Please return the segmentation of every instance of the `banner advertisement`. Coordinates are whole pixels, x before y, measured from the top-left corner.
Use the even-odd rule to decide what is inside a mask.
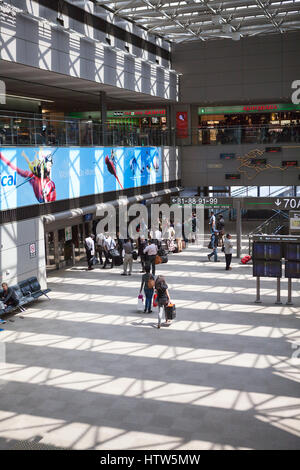
[[[48,203],[60,200],[76,198],[83,196],[159,183],[162,182],[162,166],[161,149],[156,147],[98,147],[92,148],[88,147],[80,148],[52,147],[8,147],[0,149],[0,210],[5,210],[42,203]]]
[[[187,138],[188,136],[188,114],[185,110],[185,112],[177,112],[176,115],[176,127],[177,133],[176,131],[177,137],[178,138]]]

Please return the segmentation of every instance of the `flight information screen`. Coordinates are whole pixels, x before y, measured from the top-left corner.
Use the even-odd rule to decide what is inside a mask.
[[[288,278],[300,278],[300,262],[294,261],[286,261],[285,264],[285,277]]]
[[[270,261],[258,260],[254,260],[253,263],[253,276],[260,277],[274,277],[278,278],[282,277],[282,265],[281,261]]]
[[[268,243],[260,242],[254,242],[253,245],[253,258],[255,259],[268,260],[280,260],[282,257],[282,248],[280,243],[276,243],[266,242]]]
[[[300,244],[294,243],[287,243],[285,246],[285,252],[284,256],[287,260],[296,261],[300,260]]]

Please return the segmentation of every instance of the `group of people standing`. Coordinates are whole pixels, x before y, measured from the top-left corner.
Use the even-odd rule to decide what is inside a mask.
[[[232,236],[228,232],[225,236],[225,223],[224,218],[222,214],[219,215],[217,220],[213,210],[211,214],[209,221],[211,236],[209,247],[213,251],[207,255],[209,262],[213,256],[215,262],[219,262],[218,257],[218,247],[221,247],[222,252],[224,252],[225,256],[226,266],[225,270],[231,270],[231,263],[232,259],[233,247]]]

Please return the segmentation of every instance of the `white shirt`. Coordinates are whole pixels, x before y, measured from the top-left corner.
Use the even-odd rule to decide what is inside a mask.
[[[109,236],[108,239],[107,237],[104,243],[105,248],[108,250],[114,249],[116,246],[116,244],[114,240]]]
[[[85,240],[86,245],[89,250],[91,251],[91,255],[94,255],[95,253],[95,248],[94,241],[91,237],[87,237]]]
[[[98,233],[100,234],[97,234],[96,239],[97,245],[103,247],[105,239],[105,237],[102,233]]]
[[[161,240],[162,236],[162,232],[160,230],[156,230],[154,234],[154,239],[159,240]]]
[[[148,253],[149,256],[154,255],[158,254],[157,253],[157,245],[156,245],[153,243],[151,243],[151,244],[147,246],[144,250],[144,254]]]
[[[233,250],[233,244],[231,239],[227,238],[225,238],[224,243],[225,254],[232,254]]]

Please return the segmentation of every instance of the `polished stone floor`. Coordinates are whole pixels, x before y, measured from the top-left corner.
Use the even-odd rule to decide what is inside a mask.
[[[170,255],[168,264],[159,266],[158,272],[164,274],[177,307],[177,318],[170,327],[156,328],[156,312],[149,315],[137,313],[137,296],[141,278],[140,265],[135,263],[132,277],[122,277],[120,268],[105,271],[97,267],[92,271],[86,271],[84,263],[49,275],[51,301],[42,298],[26,310],[23,320],[17,315],[0,330],[0,351],[7,356],[0,370],[0,449],[38,448],[107,449],[300,449],[300,352],[299,313],[300,299],[297,291],[299,284],[295,283],[294,306],[286,306],[287,284],[282,280],[283,305],[275,305],[275,280],[262,280],[262,304],[255,304],[255,286],[251,266],[243,266],[234,259],[232,271],[225,271],[223,257],[219,263],[207,262],[206,250],[190,245],[183,253]]]

